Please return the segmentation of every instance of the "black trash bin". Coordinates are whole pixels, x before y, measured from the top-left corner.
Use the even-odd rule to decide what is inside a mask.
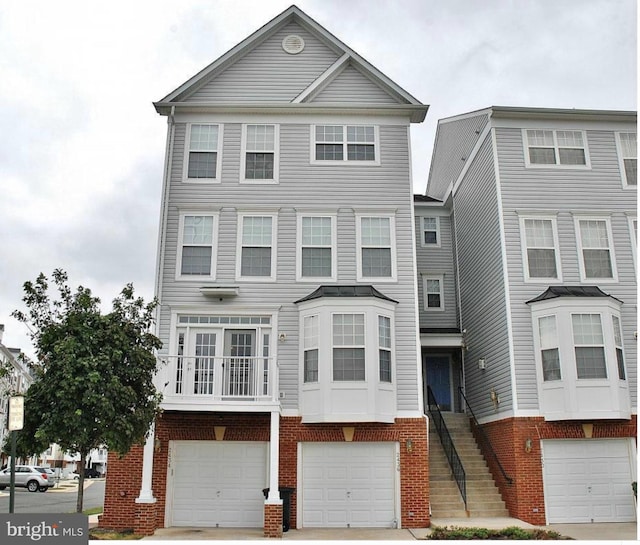
[[[279,487],[280,496],[283,502],[283,532],[287,532],[290,528],[291,497],[294,492],[295,492],[295,488],[289,487]],[[270,489],[268,487],[262,490],[265,498],[267,500]]]

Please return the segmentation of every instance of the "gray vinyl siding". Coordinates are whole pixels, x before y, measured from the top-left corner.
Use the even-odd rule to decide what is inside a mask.
[[[465,164],[477,142],[480,134],[488,122],[488,116],[485,112],[476,116],[471,116],[460,120],[440,122],[438,126],[434,151],[426,194],[440,200],[445,196],[447,189],[451,183],[456,181],[463,169]]]
[[[182,183],[185,124],[177,124],[169,193],[169,204],[162,283],[162,313],[160,331],[163,342],[168,343],[170,331],[167,323],[171,307],[192,306],[224,313],[237,308],[250,309],[257,303],[278,310],[278,324],[273,335],[286,334],[286,342],[276,342],[280,376],[280,390],[286,395],[281,401],[284,409],[296,409],[298,400],[299,358],[299,313],[295,301],[313,292],[320,283],[296,282],[296,218],[300,211],[314,207],[337,214],[337,249],[338,283],[356,285],[356,212],[372,208],[395,211],[397,272],[397,282],[373,284],[380,292],[397,301],[395,320],[397,406],[399,410],[421,410],[418,403],[418,389],[414,285],[412,206],[408,145],[408,129],[406,125],[384,125],[379,128],[381,164],[377,166],[310,164],[310,124],[285,123],[280,125],[280,175],[278,184],[240,184],[239,176],[241,124],[225,123],[220,183]],[[179,211],[195,207],[205,211],[208,206],[219,213],[219,228],[216,281],[212,283],[175,280]],[[236,263],[237,217],[245,209],[264,209],[277,215],[277,277],[275,282],[238,282],[235,277]],[[221,301],[204,297],[198,291],[201,285],[239,285],[238,297]]]
[[[500,410],[512,409],[512,400],[506,296],[502,258],[498,198],[496,186],[491,139],[489,135],[476,155],[455,197],[454,209],[462,308],[462,328],[466,330],[465,340],[467,350],[464,356],[465,364],[466,394],[476,415],[480,417],[492,416],[496,414],[489,395],[490,389],[494,389],[500,397]],[[477,362],[479,358],[485,358],[487,365],[485,372],[478,370]]]
[[[419,320],[421,328],[454,328],[459,327],[458,317],[457,290],[454,263],[452,223],[450,216],[439,216],[441,242],[439,247],[421,246],[422,232],[421,217],[433,217],[427,209],[421,209],[417,208],[415,221],[418,281],[418,296]],[[424,288],[421,275],[443,275],[444,311],[425,310]]]
[[[614,132],[610,130],[587,130],[587,138],[591,162],[591,170],[525,168],[521,129],[497,128],[496,132],[500,173],[510,291],[516,377],[519,409],[538,409],[537,388],[534,359],[531,311],[525,302],[542,293],[550,284],[542,282],[525,282],[520,229],[517,211],[525,215],[527,210],[546,211],[556,216],[563,285],[594,285],[594,282],[581,282],[574,219],[574,213],[587,211],[595,216],[610,217],[619,282],[598,284],[603,291],[623,301],[622,311],[623,339],[627,371],[633,407],[637,407],[637,344],[634,333],[637,329],[637,284],[628,214],[636,214],[636,190],[622,189]]]
[[[207,82],[192,94],[184,99],[187,102],[203,102],[221,104],[227,103],[278,102],[290,102],[337,60],[338,54],[298,24],[292,22],[272,35],[212,80]],[[282,39],[291,34],[301,35],[305,42],[305,49],[297,55],[287,54],[282,48]]]
[[[334,103],[338,102],[369,103],[397,104],[398,102],[385,91],[375,84],[358,70],[352,66],[349,66],[344,70],[309,102],[316,103]]]

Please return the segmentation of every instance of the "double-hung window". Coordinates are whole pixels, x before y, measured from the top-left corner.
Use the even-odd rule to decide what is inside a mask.
[[[561,280],[557,233],[555,218],[539,217],[521,217],[520,222],[523,245],[523,252],[525,277],[527,280],[540,279],[545,281],[552,280]]]
[[[375,278],[382,280],[394,280],[396,275],[395,252],[395,231],[394,216],[367,216],[363,215],[357,217],[356,231],[358,243],[358,280]]]
[[[573,338],[578,379],[607,379],[607,368],[605,354],[604,338],[600,314],[571,314],[572,322]]]
[[[440,240],[439,217],[421,217],[422,229],[422,235],[421,246],[440,246]]]
[[[333,381],[365,381],[365,314],[336,314],[332,316],[333,375]]]
[[[304,383],[310,383],[318,382],[319,341],[318,315],[312,315],[310,316],[305,316],[303,320],[303,348],[304,354],[303,371]]]
[[[238,278],[248,278],[275,279],[275,243],[276,221],[274,216],[258,215],[244,215],[239,218],[240,225],[239,234],[240,247],[239,249]]]
[[[392,350],[391,341],[392,337],[391,332],[391,321],[390,317],[379,315],[378,318],[378,342],[379,364],[379,378],[380,382],[392,383],[392,363],[391,358]]]
[[[176,278],[201,278],[206,277],[213,278],[215,274],[215,238],[217,216],[211,215],[184,214],[180,216],[179,239]]]
[[[350,162],[361,164],[379,164],[379,157],[378,130],[376,126],[370,125],[318,125],[311,128],[314,136],[312,140],[312,162]]]
[[[556,319],[555,315],[541,317],[538,321],[539,331],[539,339],[542,367],[543,380],[546,382],[560,380],[562,379],[559,351],[559,345]]]
[[[633,186],[637,186],[637,132],[620,132],[616,134],[616,140],[623,183],[623,187]]]
[[[443,283],[443,275],[423,275],[424,306],[425,310],[444,310]]]
[[[298,236],[299,240],[298,275],[298,280],[323,279],[336,279],[335,265],[336,255],[335,257],[336,243],[335,237],[336,221],[335,216],[298,216]]]
[[[523,131],[525,136],[525,161],[527,166],[543,166],[586,167],[590,166],[585,132],[573,130],[554,130],[528,129]]]
[[[576,218],[576,231],[578,238],[578,247],[582,280],[615,280],[617,275],[613,250],[611,229],[609,219],[605,218]]]
[[[193,182],[210,181],[219,179],[219,162],[221,138],[221,126],[217,124],[187,124],[187,137],[184,178],[184,181]]]
[[[243,125],[243,154],[244,158],[241,168],[241,180],[245,182],[262,183],[277,183],[278,179],[279,163],[278,151],[279,125],[261,124]]]
[[[618,376],[620,380],[626,380],[626,376],[624,360],[624,355],[622,339],[622,332],[620,320],[618,316],[613,315],[612,318],[613,331],[614,335],[614,340],[616,355],[618,370]]]

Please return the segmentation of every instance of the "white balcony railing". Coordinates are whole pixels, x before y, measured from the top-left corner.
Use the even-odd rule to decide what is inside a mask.
[[[165,392],[165,397],[178,397],[223,402],[227,401],[262,402],[277,401],[277,369],[273,358],[267,357],[226,356],[219,357],[204,356],[166,356],[161,359],[167,363],[169,380]]]

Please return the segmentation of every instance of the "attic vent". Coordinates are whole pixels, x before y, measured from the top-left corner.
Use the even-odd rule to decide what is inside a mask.
[[[305,43],[302,37],[298,35],[288,35],[283,39],[282,44],[283,50],[288,53],[293,55],[298,54],[304,50]]]

